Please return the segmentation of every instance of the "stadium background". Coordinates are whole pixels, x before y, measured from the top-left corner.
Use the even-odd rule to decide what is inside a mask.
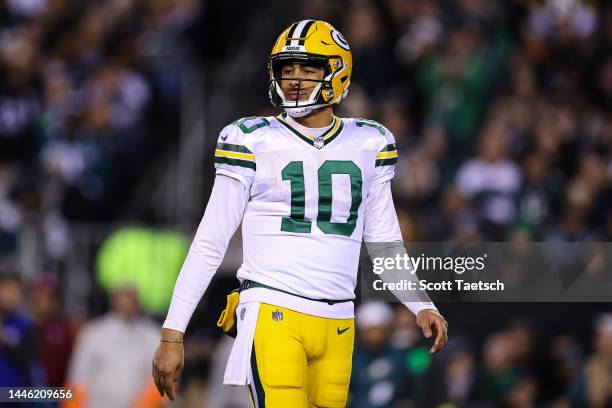
[[[81,2],[77,0],[0,0],[0,307],[0,385],[60,385],[69,381],[90,396],[90,406],[120,406],[128,400],[152,407],[148,343],[155,345],[157,327],[141,320],[143,341],[118,346],[115,358],[96,360],[96,348],[111,349],[127,330],[120,325],[99,333],[96,343],[82,333],[115,313],[130,314],[133,291],[124,285],[138,288],[144,313],[161,323],[172,285],[206,202],[214,177],[211,155],[220,128],[242,116],[275,114],[267,99],[266,55],[279,32],[291,22],[308,17],[328,20],[345,35],[353,51],[354,71],[349,95],[336,114],[379,120],[395,134],[400,155],[393,189],[405,241],[481,240],[486,241],[611,241],[612,233],[612,8],[607,1],[552,0],[542,1],[481,0],[275,1],[118,0]],[[515,406],[607,406],[612,400],[612,323],[609,304],[440,304],[451,326],[448,348],[430,361],[409,315],[399,310],[389,317],[383,308],[373,307],[363,313],[364,338],[357,343],[352,406]],[[186,367],[180,383],[182,395],[176,407],[244,407],[237,393],[219,388],[228,343],[213,326],[241,257],[239,232],[232,242],[223,265],[192,320],[186,338]],[[92,381],[80,367],[89,358],[103,381]]]

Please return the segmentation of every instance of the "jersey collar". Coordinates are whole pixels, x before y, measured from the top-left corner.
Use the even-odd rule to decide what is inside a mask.
[[[331,127],[324,133],[317,137],[312,136],[301,132],[296,129],[287,123],[284,119],[285,114],[281,114],[275,118],[286,128],[302,140],[311,145],[317,148],[322,148],[328,144],[338,136],[341,132],[344,126],[342,120],[334,115],[333,119],[333,123]]]

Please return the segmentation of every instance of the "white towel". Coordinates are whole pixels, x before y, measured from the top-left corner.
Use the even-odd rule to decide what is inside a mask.
[[[238,332],[229,357],[224,377],[223,385],[249,385],[248,375],[254,336],[260,306],[260,302],[249,301],[251,302],[240,303],[236,309],[237,327]]]

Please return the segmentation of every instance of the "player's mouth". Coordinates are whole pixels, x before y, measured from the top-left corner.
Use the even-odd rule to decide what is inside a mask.
[[[306,99],[307,97],[307,92],[303,91],[300,91],[299,93],[296,91],[289,91],[287,94],[287,99],[289,100],[296,101],[302,99]]]

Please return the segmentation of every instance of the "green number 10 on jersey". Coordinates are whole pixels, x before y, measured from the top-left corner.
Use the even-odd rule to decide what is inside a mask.
[[[349,236],[355,231],[358,210],[362,200],[362,173],[358,166],[352,161],[327,160],[318,168],[318,183],[319,195],[317,221],[318,228],[326,234],[331,234]],[[291,161],[282,171],[282,179],[290,181],[291,185],[291,216],[282,218],[281,231],[300,233],[311,233],[311,221],[305,218],[305,200],[306,196],[303,165],[303,161]],[[351,199],[351,205],[348,219],[343,223],[332,222],[332,178],[333,174],[345,174],[350,177]]]

